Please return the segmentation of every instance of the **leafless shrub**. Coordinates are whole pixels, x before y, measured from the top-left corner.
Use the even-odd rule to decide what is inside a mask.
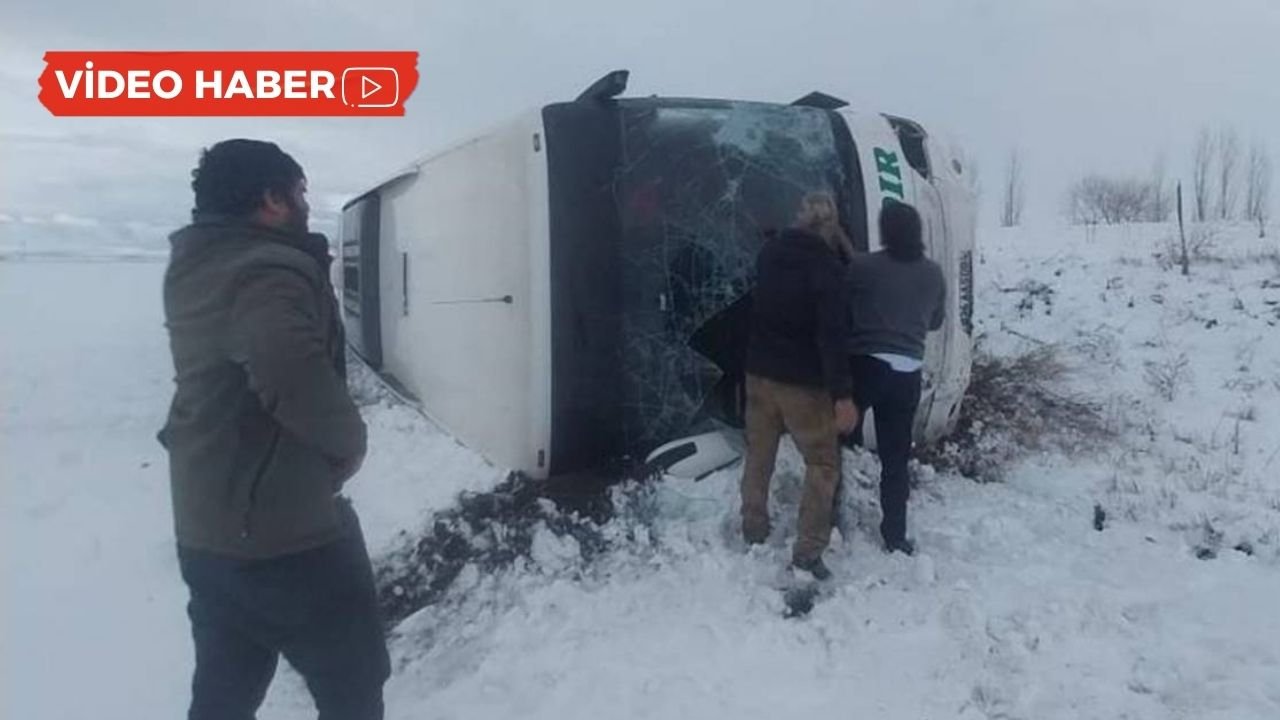
[[[970,385],[962,404],[960,418],[952,435],[940,443],[922,450],[919,459],[943,469],[949,469],[983,482],[999,481],[1010,463],[1030,452],[1052,448],[1074,451],[1096,448],[1098,439],[1108,434],[1102,408],[1096,404],[1067,396],[1055,389],[1067,372],[1056,345],[1043,345],[1015,358],[998,358],[980,353],[975,357]]]
[[[1188,358],[1185,353],[1181,353],[1176,357],[1170,357],[1160,361],[1146,361],[1144,378],[1148,385],[1161,397],[1167,401],[1172,401],[1177,395],[1181,389],[1191,378],[1191,372]]]
[[[1250,393],[1267,384],[1266,381],[1256,377],[1238,376],[1225,380],[1222,385],[1223,389],[1240,392]]]
[[[1163,238],[1160,243],[1160,248],[1154,255],[1158,267],[1162,270],[1167,271],[1172,270],[1181,266],[1182,256],[1181,244],[1179,238],[1172,235],[1168,235]]]
[[[1072,223],[1088,225],[1128,223],[1151,219],[1156,215],[1156,206],[1163,203],[1158,200],[1164,190],[1153,185],[1151,181],[1132,178],[1112,178],[1094,174],[1084,177],[1072,186],[1068,192],[1068,217]]]
[[[1186,235],[1186,249],[1189,261],[1201,262],[1216,259],[1215,253],[1221,233],[1220,226],[1208,223],[1198,223],[1191,226]],[[1162,238],[1159,249],[1155,255],[1158,266],[1165,271],[1181,267],[1183,249],[1180,236],[1170,233]]]
[[[1276,272],[1280,273],[1280,247],[1270,249],[1251,251],[1237,257],[1240,261],[1242,266],[1253,267],[1269,264],[1273,266]],[[1263,288],[1273,288],[1280,287],[1280,275],[1264,280]]]
[[[1270,213],[1270,201],[1272,174],[1271,160],[1264,145],[1259,141],[1255,141],[1251,146],[1246,166],[1246,188],[1245,211],[1246,219],[1258,226],[1260,238],[1265,237],[1266,226]]]
[[[1217,247],[1221,232],[1219,226],[1201,223],[1192,226],[1187,239],[1188,253],[1194,259],[1204,260],[1212,257]]]
[[[1224,220],[1234,219],[1237,197],[1236,177],[1240,153],[1240,144],[1239,137],[1234,129],[1225,128],[1220,131],[1217,144],[1218,154],[1218,173],[1219,179],[1218,188],[1219,194],[1217,211],[1219,219]]]
[[[1120,359],[1120,342],[1114,333],[1108,332],[1102,328],[1092,330],[1077,332],[1078,338],[1073,349],[1085,356],[1095,365],[1112,368],[1119,368],[1123,364]]]
[[[1001,292],[1018,294],[1022,295],[1016,307],[1020,316],[1025,316],[1034,311],[1038,302],[1043,304],[1047,315],[1051,311],[1055,292],[1052,287],[1042,282],[1026,279],[1014,286],[999,288]]]

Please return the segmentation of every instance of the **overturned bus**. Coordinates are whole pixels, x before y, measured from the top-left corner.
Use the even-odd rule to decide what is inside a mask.
[[[347,334],[357,353],[446,430],[496,464],[542,478],[581,473],[622,457],[643,458],[676,439],[742,427],[743,365],[755,258],[767,230],[786,226],[806,192],[827,191],[837,198],[846,230],[859,251],[878,248],[877,212],[885,201],[898,200],[914,204],[923,216],[928,254],[943,266],[949,285],[946,326],[929,338],[916,439],[930,441],[949,431],[968,382],[972,344],[972,252],[974,241],[974,200],[961,176],[966,168],[917,124],[902,118],[853,110],[837,99],[815,92],[792,104],[655,97],[619,99],[627,74],[620,70],[601,79],[576,100],[543,106],[495,130],[420,160],[344,205],[341,238],[341,288]],[[669,466],[697,450],[690,444],[665,456]]]

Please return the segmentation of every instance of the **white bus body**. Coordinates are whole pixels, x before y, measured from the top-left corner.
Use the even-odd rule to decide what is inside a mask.
[[[839,198],[844,222],[859,251],[878,248],[877,212],[890,199],[914,204],[924,217],[928,254],[943,265],[949,285],[947,324],[927,344],[925,381],[916,438],[931,441],[950,430],[969,379],[972,344],[972,266],[975,201],[961,177],[965,169],[916,124],[901,118],[825,107],[711,100],[588,97],[543,107],[488,133],[428,157],[349,202],[343,210],[341,286],[349,340],[364,359],[418,402],[443,427],[494,463],[540,478],[585,472],[621,456],[641,457],[674,438],[741,425],[743,350],[754,260],[766,230],[786,225],[803,193],[827,189]]]

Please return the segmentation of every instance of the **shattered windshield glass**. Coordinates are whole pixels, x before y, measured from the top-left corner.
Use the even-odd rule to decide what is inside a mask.
[[[756,255],[767,232],[788,225],[805,193],[825,190],[842,199],[852,194],[838,147],[832,113],[813,108],[749,103],[667,103],[621,103],[621,155],[614,186],[621,227],[623,409],[625,442],[632,449],[641,450],[720,422],[739,424],[739,398],[751,283]]]

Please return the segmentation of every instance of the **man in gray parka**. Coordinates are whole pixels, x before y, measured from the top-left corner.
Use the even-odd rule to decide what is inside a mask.
[[[254,718],[282,653],[307,681],[322,720],[382,718],[381,687],[390,671],[370,564],[355,512],[339,492],[360,467],[366,448],[366,429],[346,386],[342,327],[328,271],[330,259],[326,238],[307,232],[306,180],[299,163],[271,142],[227,140],[205,150],[193,175],[193,223],[171,235],[172,252],[164,283],[164,307],[175,371],[175,395],[159,439],[168,451],[179,565],[190,592],[189,610],[196,653],[190,720]]]

